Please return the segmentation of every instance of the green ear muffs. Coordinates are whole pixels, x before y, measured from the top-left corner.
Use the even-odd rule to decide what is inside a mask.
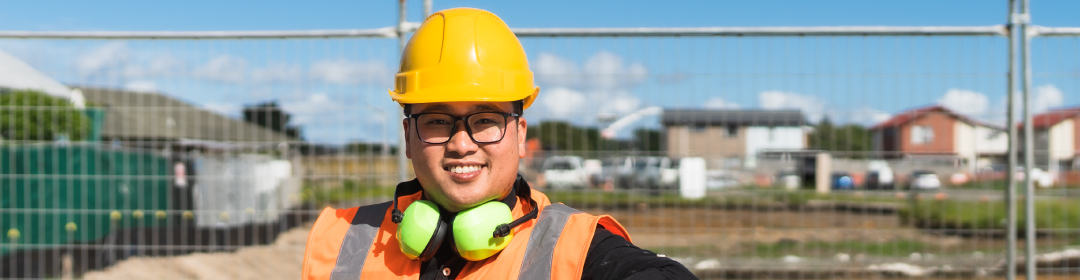
[[[460,256],[469,261],[483,260],[496,254],[506,247],[513,238],[513,233],[511,232],[504,236],[496,236],[491,233],[501,225],[508,224],[513,220],[510,208],[504,203],[497,201],[490,201],[475,207],[459,212],[453,222],[453,228],[454,248]]]
[[[519,177],[509,196],[501,201],[490,201],[455,214],[445,212],[431,200],[416,200],[402,213],[397,206],[398,197],[414,194],[423,190],[417,180],[402,183],[396,188],[391,219],[394,223],[398,224],[397,237],[400,249],[409,259],[427,261],[437,252],[443,241],[449,234],[454,239],[451,244],[460,257],[470,261],[476,261],[488,258],[503,250],[513,238],[512,229],[531,219],[535,219],[538,214],[537,203],[532,199],[527,184]],[[522,188],[521,198],[528,199],[534,206],[531,212],[516,220],[513,219],[511,208],[516,202],[518,188]]]
[[[437,205],[433,202],[425,200],[418,200],[413,203],[406,209],[398,227],[398,238],[399,246],[404,254],[411,259],[416,260],[426,260],[431,258],[438,249],[442,243],[448,229],[446,222],[442,221],[440,211]]]
[[[504,203],[497,201],[490,201],[476,207],[468,209],[457,214],[453,219],[453,226],[449,227],[446,222],[442,220],[442,214],[435,203],[425,200],[419,200],[412,203],[404,212],[403,218],[398,227],[398,242],[402,252],[411,259],[426,261],[439,249],[448,231],[452,228],[454,241],[454,248],[460,256],[470,261],[482,260],[492,256],[504,249],[513,237],[512,231],[500,237],[491,233],[493,230],[512,221],[512,212]]]

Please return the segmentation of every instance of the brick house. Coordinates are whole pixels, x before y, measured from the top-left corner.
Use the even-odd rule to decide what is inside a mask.
[[[973,171],[977,168],[986,167],[1003,160],[1007,152],[1008,139],[1007,134],[1003,128],[976,120],[950,110],[940,105],[917,108],[903,112],[870,128],[872,135],[872,150],[887,158],[926,156],[954,157],[960,164],[968,167]]]
[[[1080,106],[1076,107],[1054,110],[1033,116],[1032,122],[1034,131],[1034,146],[1036,166],[1045,168],[1053,172],[1072,169],[1080,169]]]

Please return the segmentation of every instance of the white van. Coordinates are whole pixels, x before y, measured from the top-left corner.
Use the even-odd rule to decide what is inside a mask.
[[[588,185],[588,177],[584,168],[582,158],[577,156],[553,156],[546,159],[543,165],[543,175],[547,188],[555,189],[584,188]]]

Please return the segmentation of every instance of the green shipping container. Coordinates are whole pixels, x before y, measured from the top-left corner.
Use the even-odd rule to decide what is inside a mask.
[[[42,145],[0,146],[0,229],[4,234],[0,239],[0,256],[19,250],[35,250],[79,242],[91,242],[105,237],[113,230],[137,226],[149,227],[166,226],[165,220],[155,217],[155,212],[169,210],[169,161],[164,157],[150,152],[110,149],[95,145],[74,145],[64,146]],[[140,220],[133,216],[137,210],[145,214]],[[109,216],[114,211],[119,212],[119,220]]]

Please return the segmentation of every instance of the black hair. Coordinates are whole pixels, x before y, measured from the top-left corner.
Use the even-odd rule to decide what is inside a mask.
[[[524,99],[520,100],[514,101],[511,102],[513,112],[511,112],[520,116],[523,116]],[[403,112],[406,117],[410,114],[411,110],[412,104],[404,104],[403,108]]]

